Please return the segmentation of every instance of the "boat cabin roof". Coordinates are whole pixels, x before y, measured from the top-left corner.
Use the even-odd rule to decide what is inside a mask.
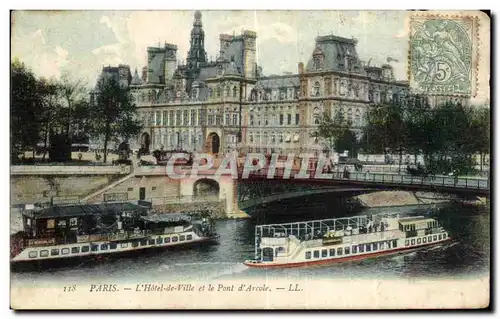
[[[127,202],[121,202],[119,203],[110,203],[90,204],[68,205],[54,205],[50,207],[42,209],[34,213],[34,217],[38,219],[58,218],[67,217],[74,217],[88,215],[98,215],[115,214],[125,212],[147,212],[148,208],[143,206]]]
[[[433,222],[436,220],[432,218],[419,217],[415,217],[413,218],[408,218],[400,220],[399,223],[403,225],[428,222]]]
[[[191,216],[185,214],[179,213],[167,213],[163,214],[144,216],[140,217],[145,221],[157,223],[160,222],[172,222],[189,221],[191,220]]]

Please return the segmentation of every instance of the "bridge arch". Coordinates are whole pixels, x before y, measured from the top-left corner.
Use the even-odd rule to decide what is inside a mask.
[[[213,197],[217,198],[219,197],[220,187],[219,183],[216,180],[207,178],[202,178],[204,179],[197,180],[193,185],[193,193],[194,197],[198,198],[209,197]]]

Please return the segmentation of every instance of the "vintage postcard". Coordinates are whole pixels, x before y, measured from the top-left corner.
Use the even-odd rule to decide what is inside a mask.
[[[10,304],[14,310],[37,309],[464,309],[490,307],[491,248],[490,219],[490,19],[488,13],[477,11],[239,11],[235,10],[127,11],[28,11],[11,11],[10,112]]]

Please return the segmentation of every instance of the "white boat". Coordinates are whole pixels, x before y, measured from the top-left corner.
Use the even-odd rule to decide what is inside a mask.
[[[255,228],[255,258],[244,262],[246,266],[260,268],[295,267],[340,262],[363,259],[377,256],[393,254],[440,244],[451,239],[447,231],[440,226],[437,220],[423,216],[401,217],[399,213],[369,215],[309,221],[281,224],[260,225]]]
[[[47,208],[23,211],[23,221],[24,231],[14,235],[11,241],[11,261],[13,265],[17,264],[64,261],[64,265],[71,259],[117,255],[123,253],[132,253],[157,248],[167,248],[177,246],[193,244],[215,240],[216,236],[212,222],[208,217],[175,213],[155,215],[149,215],[149,208],[128,202],[111,203],[76,205],[53,205]]]

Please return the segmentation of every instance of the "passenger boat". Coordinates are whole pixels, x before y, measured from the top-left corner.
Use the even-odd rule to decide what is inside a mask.
[[[94,257],[107,256],[142,251],[157,248],[165,248],[196,244],[217,240],[212,221],[208,216],[175,213],[152,215],[149,207],[129,202],[110,202],[99,204],[71,205],[52,205],[48,208],[26,209],[22,212],[24,230],[12,236],[11,241],[11,264],[16,264],[74,259],[85,257]]]
[[[401,217],[399,213],[391,213],[309,221],[281,224],[260,225],[255,228],[255,259],[243,262],[247,266],[260,268],[295,267],[348,261],[405,252],[443,243],[451,239],[447,231],[440,226],[437,220],[423,216]]]

